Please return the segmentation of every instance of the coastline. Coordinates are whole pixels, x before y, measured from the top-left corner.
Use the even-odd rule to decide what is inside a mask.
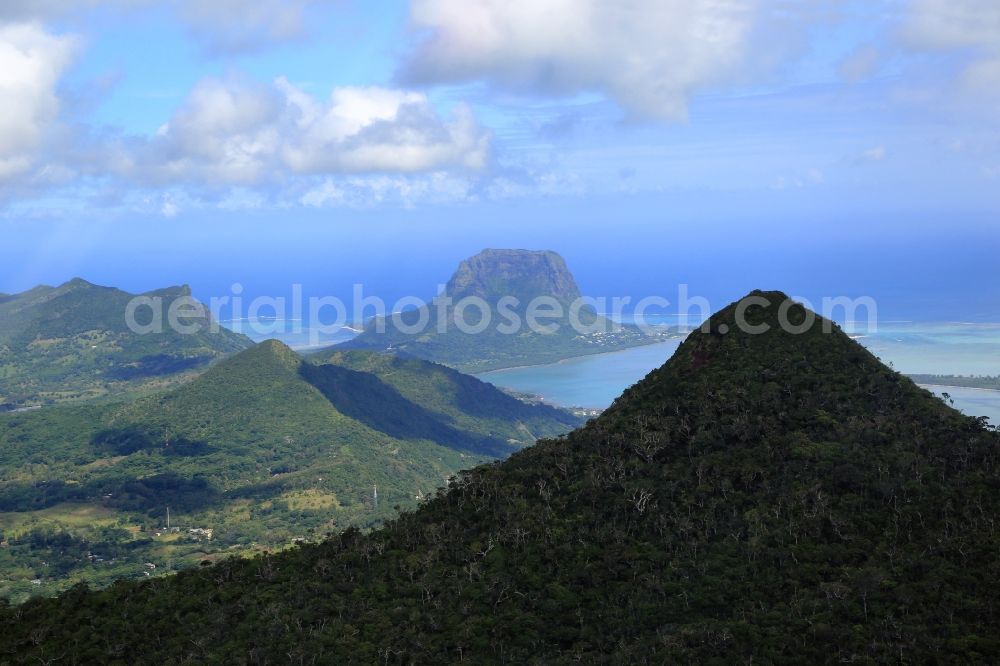
[[[555,361],[512,366],[479,372],[466,373],[483,380],[486,375],[497,374],[510,371],[559,365],[576,360],[614,354],[642,347],[648,347],[660,344],[667,344],[676,341],[682,342],[686,338],[674,338],[667,340],[659,340],[627,346],[614,350],[594,352],[587,354],[580,354],[573,356],[563,358]]]
[[[917,385],[922,388],[929,389],[935,388],[964,390],[979,391],[994,393],[1000,393],[1000,389],[995,389],[980,387],[975,387],[959,386],[943,384],[930,384],[918,383]]]
[[[518,391],[511,392],[510,390],[503,387],[497,386],[496,388],[510,396],[529,404],[539,404],[575,413],[577,412],[600,413],[607,409],[610,405],[600,407],[594,406],[588,406],[577,404],[570,405],[561,403],[536,392]]]

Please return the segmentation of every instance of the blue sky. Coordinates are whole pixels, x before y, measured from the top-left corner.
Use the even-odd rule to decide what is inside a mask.
[[[0,277],[0,292],[78,276],[135,290],[186,281],[205,299],[238,280],[261,294],[303,281],[315,290],[344,294],[355,281],[391,297],[405,290],[427,296],[461,258],[487,246],[547,247],[562,252],[590,294],[671,293],[680,281],[724,301],[757,286],[816,294],[875,295],[900,314],[1000,320],[1000,224],[1000,8],[989,0],[759,2],[755,0],[507,0],[322,1],[150,0],[11,0],[0,12]]]

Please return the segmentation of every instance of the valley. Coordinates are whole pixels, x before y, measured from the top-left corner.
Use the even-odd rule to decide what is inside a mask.
[[[397,359],[360,351],[303,359],[282,343],[263,342],[216,364],[197,379],[167,392],[112,403],[63,406],[0,416],[0,595],[20,601],[36,594],[51,594],[80,581],[102,586],[118,579],[162,575],[225,556],[284,549],[298,539],[316,539],[349,527],[370,528],[431,495],[464,468],[508,455],[542,437],[562,434],[582,422],[579,417],[551,407],[527,405],[474,378],[426,361]]]
[[[18,661],[52,658],[69,649],[78,658],[144,663],[273,657],[376,660],[387,651],[403,661],[567,661],[822,662],[828,659],[890,661],[902,654],[917,663],[946,654],[962,662],[989,661],[999,648],[992,633],[996,578],[974,574],[994,567],[998,545],[989,517],[1000,511],[996,489],[1000,458],[1000,434],[953,409],[888,367],[834,326],[828,334],[819,320],[794,335],[778,328],[773,314],[787,297],[779,292],[755,292],[746,316],[753,325],[772,327],[765,335],[745,335],[734,324],[736,303],[711,316],[708,331],[692,333],[665,364],[622,394],[599,418],[563,437],[541,441],[500,463],[477,466],[413,510],[366,534],[350,528],[322,542],[196,568],[172,576],[91,591],[78,586],[58,599],[38,599],[0,616],[0,641]],[[804,307],[789,309],[794,323],[807,320]],[[940,600],[933,605],[918,602],[932,593]]]

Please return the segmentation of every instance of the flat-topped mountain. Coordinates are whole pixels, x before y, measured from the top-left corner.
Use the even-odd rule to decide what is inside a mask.
[[[358,337],[338,347],[346,349],[365,349],[391,352],[435,361],[466,372],[483,372],[499,368],[553,362],[571,357],[611,351],[667,339],[671,332],[644,332],[632,325],[617,324],[596,313],[593,307],[581,299],[581,293],[563,258],[555,252],[543,251],[487,249],[461,263],[447,284],[444,292],[422,308],[372,320]]]
[[[758,292],[712,316],[706,329],[693,332],[667,363],[626,392],[599,418],[564,438],[539,442],[498,464],[479,466],[420,507],[368,535],[353,530],[279,555],[228,561],[143,584],[118,585],[95,593],[76,588],[61,599],[36,601],[0,615],[0,640],[10,661],[43,661],[70,653],[79,661],[140,663],[306,661],[349,663],[827,663],[831,662],[996,663],[1000,658],[996,635],[1000,561],[1000,437],[887,367],[837,328],[776,292]]]
[[[479,297],[491,304],[506,296],[513,296],[525,303],[538,296],[551,296],[567,305],[581,297],[581,293],[563,258],[555,252],[505,249],[486,249],[473,257],[463,260],[446,286],[445,293],[456,300],[472,296]]]
[[[164,385],[205,366],[227,354],[252,346],[249,338],[214,325],[206,309],[185,310],[184,324],[193,328],[193,332],[183,334],[168,327],[170,306],[180,299],[191,300],[191,290],[186,286],[172,287],[141,294],[155,304],[164,325],[158,330],[146,333],[136,333],[127,326],[126,313],[129,302],[138,296],[114,288],[97,286],[77,277],[57,287],[39,286],[25,292],[0,298],[0,404],[9,409],[31,405],[91,398]],[[136,310],[136,323],[150,323],[153,317],[152,305]]]
[[[527,405],[476,379],[425,361],[384,358],[367,351],[306,362],[285,345],[272,339],[223,360],[180,388],[125,403],[61,406],[0,417],[0,541],[7,540],[8,548],[0,549],[0,595],[18,598],[30,593],[53,592],[78,579],[105,584],[114,578],[143,576],[145,562],[178,568],[237,549],[282,548],[296,538],[343,528],[374,525],[436,490],[461,469],[511,454],[540,437],[559,435],[580,424],[578,417],[550,407]],[[173,527],[183,527],[181,537],[166,531],[169,508]]]

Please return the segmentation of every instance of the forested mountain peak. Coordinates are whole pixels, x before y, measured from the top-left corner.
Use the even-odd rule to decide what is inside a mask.
[[[778,292],[759,292],[713,315],[706,330],[692,333],[670,361],[624,394],[606,414],[562,439],[543,440],[499,463],[474,468],[418,509],[367,535],[349,530],[322,543],[251,561],[231,561],[144,585],[121,585],[96,593],[76,589],[60,600],[35,602],[6,614],[0,629],[13,658],[47,660],[71,651],[80,659],[175,663],[224,659],[260,663],[277,660],[406,663],[643,663],[996,662],[1000,558],[1000,437],[892,371],[822,318],[793,331],[781,327],[781,311],[795,328],[811,315]],[[739,322],[777,326],[751,332],[739,328]]]
[[[294,370],[298,368],[302,361],[300,356],[293,350],[285,344],[275,339],[267,339],[218,364],[218,370],[223,372],[227,368],[245,365],[249,366],[255,364],[269,364],[283,367],[287,369]]]
[[[99,286],[94,284],[82,278],[78,277],[74,277],[62,284],[56,289],[62,289],[64,290],[82,288],[94,288]]]
[[[713,402],[729,390],[741,397],[753,392],[780,390],[788,399],[805,399],[831,410],[868,408],[843,399],[842,388],[845,383],[855,382],[855,396],[871,383],[905,387],[908,393],[924,393],[885,366],[870,352],[843,332],[837,324],[805,308],[780,291],[755,291],[717,312],[685,339],[671,359],[621,396],[607,413],[607,419],[615,418],[614,414],[644,409],[653,403],[668,401],[684,396],[694,400],[695,408],[704,402]],[[931,399],[930,404],[937,408],[940,401]]]

